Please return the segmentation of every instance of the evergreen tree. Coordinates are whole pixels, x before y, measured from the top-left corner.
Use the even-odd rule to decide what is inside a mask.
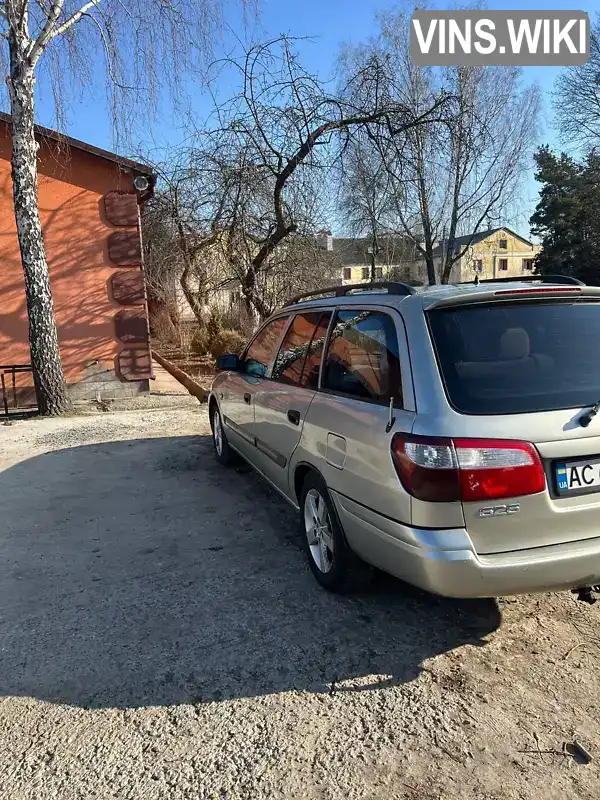
[[[534,156],[537,168],[536,178],[542,185],[539,202],[530,220],[533,233],[541,238],[542,250],[536,260],[537,271],[542,274],[560,274],[571,275],[593,285],[600,283],[600,157],[592,150],[581,164],[563,152],[559,157],[546,146],[539,149]]]

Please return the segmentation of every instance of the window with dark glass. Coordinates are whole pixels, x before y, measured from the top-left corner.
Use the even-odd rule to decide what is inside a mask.
[[[300,381],[300,385],[313,389],[317,389],[321,362],[326,339],[327,332],[331,317],[331,312],[327,311],[322,313],[321,317],[313,335],[307,355]]]
[[[500,239],[499,242],[499,248],[502,249],[507,249],[507,239]]]
[[[394,322],[388,314],[374,311],[352,311],[338,312],[334,321],[323,372],[322,387],[330,391],[371,401],[388,402],[393,397],[396,405],[402,401],[401,376],[397,336]]]
[[[368,267],[363,267],[362,270],[362,279],[367,281],[370,277],[370,268]]]
[[[376,267],[375,270],[375,278],[378,279],[382,279],[383,277],[383,268],[381,267]]]
[[[288,321],[288,317],[279,317],[266,325],[257,335],[249,347],[245,356],[244,371],[248,374],[264,377],[266,375],[269,366],[273,359],[282,334]]]
[[[287,331],[274,364],[271,377],[284,383],[295,384],[299,382],[314,333],[321,316],[321,311],[297,314]]]
[[[499,270],[502,271],[507,271],[508,269],[508,259],[507,259],[501,258],[503,259],[499,259]]]
[[[537,412],[590,406],[600,399],[600,364],[597,353],[600,336],[600,303],[562,302],[551,303],[492,304],[488,306],[466,307],[428,312],[428,319],[446,391],[451,403],[459,412],[467,414],[503,414]]]
[[[343,280],[350,280],[352,277],[352,269],[349,267],[344,267],[343,270]]]

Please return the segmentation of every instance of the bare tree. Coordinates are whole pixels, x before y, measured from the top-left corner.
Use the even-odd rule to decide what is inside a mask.
[[[554,96],[554,106],[560,131],[565,142],[588,149],[597,148],[600,141],[600,20],[597,20],[591,31],[590,46],[590,57],[585,64],[564,69],[558,76],[556,80]]]
[[[340,209],[347,229],[356,236],[370,239],[371,272],[370,277],[371,281],[376,280],[376,265],[379,254],[383,251],[382,239],[395,230],[393,211],[394,205],[392,194],[394,190],[392,179],[377,148],[364,131],[361,135],[355,136],[346,147],[343,159],[342,180]]]
[[[235,279],[249,309],[264,318],[271,312],[272,304],[311,262],[319,269],[327,269],[326,259],[308,246],[315,230],[322,225],[322,195],[331,179],[332,168],[351,139],[369,126],[385,126],[389,137],[404,136],[406,131],[418,126],[431,124],[447,101],[446,96],[432,97],[430,104],[417,115],[397,101],[390,102],[386,94],[353,92],[352,84],[377,85],[380,67],[375,63],[348,77],[344,93],[331,95],[321,81],[300,64],[291,39],[284,37],[250,48],[240,59],[229,58],[218,66],[232,73],[232,83],[239,89],[228,101],[216,105],[212,116],[203,130],[196,131],[193,146],[165,174],[163,184],[184,261],[181,284],[197,319],[202,320],[206,292]],[[210,281],[210,273],[223,280]]]
[[[275,250],[269,262],[268,269],[258,273],[257,290],[267,308],[273,310],[295,295],[327,285],[341,284],[340,272],[334,253],[319,246],[319,237],[311,235],[306,236],[296,233],[289,236],[283,244]]]
[[[169,163],[154,166],[159,178],[159,189],[149,204],[143,218],[145,238],[151,242],[162,233],[168,242],[166,252],[161,248],[147,248],[147,273],[155,278],[157,293],[170,300],[177,297],[179,287],[191,310],[201,325],[205,322],[205,305],[211,292],[231,279],[223,265],[223,252],[227,228],[231,225],[232,201],[235,197],[234,184],[243,177],[220,157],[220,144],[211,142],[215,147],[187,147],[173,153]]]
[[[256,171],[265,181],[270,202],[265,215],[260,217],[262,229],[250,234],[245,226],[239,230],[245,245],[236,252],[246,252],[239,274],[242,291],[248,302],[263,316],[270,310],[256,293],[257,277],[267,269],[275,250],[292,235],[309,236],[314,228],[314,200],[318,193],[315,187],[328,181],[332,166],[351,139],[369,126],[385,126],[389,136],[404,136],[407,130],[430,124],[439,114],[447,99],[443,94],[433,96],[429,105],[418,113],[400,101],[376,90],[380,77],[380,64],[371,63],[348,75],[342,92],[331,95],[320,80],[301,66],[291,39],[281,38],[252,48],[239,61],[229,60],[229,65],[238,73],[242,87],[238,95],[219,111],[225,128],[234,130],[237,138],[236,148],[247,154]],[[355,91],[353,87],[360,84],[373,86],[371,93]]]
[[[237,139],[231,143],[226,131],[205,136],[199,134],[195,148],[187,148],[173,155],[169,163],[154,167],[159,176],[160,189],[149,203],[143,218],[146,247],[146,272],[150,290],[167,303],[176,295],[178,286],[199,324],[206,325],[210,305],[224,289],[240,292],[249,265],[258,252],[261,243],[268,234],[272,211],[269,176],[260,166],[250,162],[236,149]],[[334,269],[331,254],[319,247],[315,235],[291,232],[270,254],[256,274],[253,302],[246,301],[246,311],[256,312],[257,304],[265,315],[284,298],[319,284]],[[316,211],[319,203],[307,183],[303,182],[301,191],[295,187],[297,198],[290,197],[296,219],[302,219],[302,227],[313,231],[318,225],[319,217]]]
[[[244,276],[245,264],[255,253],[258,247],[257,241],[267,235],[269,210],[268,177],[249,156],[247,147],[239,147],[238,135],[231,129],[218,129],[207,132],[197,131],[192,145],[173,151],[167,163],[155,165],[159,180],[159,188],[144,217],[144,227],[151,240],[154,236],[153,227],[166,232],[170,239],[171,260],[168,265],[162,263],[161,251],[149,252],[149,271],[166,280],[172,292],[174,276],[189,307],[201,325],[205,324],[211,296],[234,283],[239,287]]]
[[[154,204],[151,200],[144,209],[142,216],[143,244],[144,248],[144,272],[145,282],[148,298],[167,307],[175,308],[177,299],[177,286],[182,269],[182,260],[176,246],[175,239],[175,234],[169,220],[163,219],[162,210],[160,203]]]
[[[98,51],[104,53],[105,83],[113,108],[141,102],[147,112],[165,75],[169,75],[169,88],[176,91],[182,70],[191,65],[206,43],[217,6],[210,0],[51,0],[0,0],[0,56],[5,72],[11,113],[13,197],[18,237],[25,280],[32,367],[40,414],[56,414],[67,410],[70,404],[62,367],[37,195],[37,149],[34,127],[34,87],[37,75],[46,70],[52,83],[59,117],[67,86],[65,76],[84,87],[98,88],[93,72],[98,61],[92,56]]]
[[[144,206],[141,218],[142,222],[142,239],[144,251],[144,275],[147,294],[151,333],[162,342],[178,343],[180,339],[180,326],[181,318],[179,306],[178,285],[183,268],[182,259],[177,246],[175,232],[169,218],[165,218],[160,196],[157,203],[153,198]]]
[[[474,235],[484,226],[505,216],[529,165],[529,156],[535,139],[539,109],[539,90],[534,86],[522,88],[520,70],[507,67],[463,67],[436,69],[415,66],[410,55],[408,43],[408,17],[401,13],[383,18],[379,37],[368,46],[354,51],[354,66],[376,62],[381,63],[388,96],[418,116],[445,90],[449,99],[442,124],[412,127],[404,137],[391,138],[383,128],[370,129],[370,136],[392,180],[392,197],[399,230],[414,238],[417,249],[425,263],[429,282],[448,282],[453,266],[466,252]],[[471,234],[470,238],[457,247],[457,237]],[[345,62],[352,60],[346,52]]]

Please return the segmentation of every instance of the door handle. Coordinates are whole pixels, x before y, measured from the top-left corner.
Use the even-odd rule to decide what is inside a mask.
[[[287,413],[287,417],[289,421],[295,425],[299,425],[301,416],[299,411],[293,409],[289,409]]]
[[[247,393],[249,392],[245,393],[244,393],[243,397],[245,402],[248,404],[251,404],[252,397],[251,393]]]

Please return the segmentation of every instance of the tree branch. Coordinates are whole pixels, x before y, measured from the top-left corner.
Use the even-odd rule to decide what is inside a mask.
[[[103,44],[108,74],[110,79],[114,85],[121,89],[130,90],[135,90],[136,87],[120,83],[117,79],[114,71],[110,47],[106,37],[106,33],[99,21],[92,14],[86,13],[82,13],[82,17],[89,19],[94,23],[98,30]]]
[[[83,5],[79,10],[74,13],[61,24],[57,26],[57,22],[64,8],[64,0],[55,0],[50,7],[45,25],[32,46],[29,55],[29,59],[32,66],[34,66],[47,45],[51,40],[64,33],[74,25],[90,10],[96,7],[100,4],[101,0],[90,0]]]
[[[32,66],[35,65],[47,43],[50,39],[56,23],[63,9],[65,0],[55,0],[47,13],[46,21],[41,31],[34,42],[32,43],[29,55],[29,59]]]

